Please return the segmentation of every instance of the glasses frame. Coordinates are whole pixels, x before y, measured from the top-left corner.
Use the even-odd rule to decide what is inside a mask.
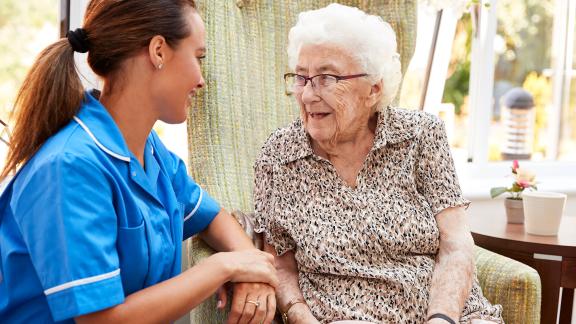
[[[342,80],[345,80],[357,78],[369,76],[369,74],[365,73],[357,74],[342,76],[331,74],[322,73],[309,77],[294,73],[284,73],[284,80],[286,85],[288,77],[300,77],[304,79],[304,85],[302,85],[302,90],[307,85],[309,80],[313,88],[316,89],[316,85],[314,84],[313,79],[319,76],[329,76],[335,78],[337,83]],[[287,95],[295,94],[295,91],[289,91],[287,86],[285,86],[285,91]]]

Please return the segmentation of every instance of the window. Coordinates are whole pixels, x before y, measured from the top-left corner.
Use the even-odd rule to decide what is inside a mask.
[[[570,1],[568,11],[569,15],[568,37],[571,42],[569,51],[566,60],[568,68],[566,82],[563,91],[568,97],[566,104],[562,107],[561,114],[559,132],[558,159],[568,161],[576,161],[576,73],[576,63],[574,60],[576,53],[576,9],[574,8],[576,4]]]
[[[429,9],[420,4],[418,19],[418,36],[415,54],[405,75],[401,96],[400,106],[420,108],[438,115],[445,120],[450,141],[456,160],[462,162],[484,163],[513,159],[527,159],[533,161],[565,161],[576,162],[576,85],[571,81],[575,78],[574,61],[576,34],[576,3],[563,0],[488,0],[489,6],[478,6],[457,20],[448,9],[442,12],[436,40],[433,27],[438,16]],[[526,100],[522,96],[514,101],[513,88],[522,88],[534,104],[520,111],[518,100]],[[417,93],[425,93],[425,100],[421,100]],[[429,70],[430,80],[426,84],[426,77]],[[429,64],[429,57],[431,50],[433,59]],[[505,98],[512,107],[505,104]]]
[[[453,150],[454,159],[458,162],[465,163],[467,158],[467,111],[466,107],[467,101],[470,64],[469,36],[471,27],[469,15],[465,15],[459,20],[451,10],[445,10],[439,15],[430,8],[421,3],[418,8],[418,26],[415,52],[404,76],[400,97],[399,107],[413,109],[420,109],[437,115],[444,120],[449,141]]]
[[[509,159],[530,159],[536,161],[556,159],[553,148],[556,144],[549,141],[554,129],[551,115],[556,108],[553,101],[553,87],[554,79],[553,58],[562,59],[554,56],[560,54],[560,49],[552,53],[554,31],[554,4],[550,1],[524,1],[500,0],[497,4],[497,27],[494,43],[495,56],[492,116],[489,132],[488,159],[494,161]],[[525,90],[526,99],[532,96],[533,106],[514,108],[523,105],[522,98],[515,98],[515,94],[523,94],[519,92],[514,92],[513,88],[521,88]]]
[[[522,139],[531,151],[522,164],[534,170],[538,175],[540,189],[575,193],[573,172],[576,166],[576,80],[574,56],[576,52],[576,2],[563,0],[485,0],[458,19],[448,10],[443,10],[439,24],[435,24],[435,14],[423,8],[419,9],[416,52],[405,75],[400,106],[419,108],[423,105],[413,97],[419,91],[425,94],[423,109],[436,114],[445,121],[449,139],[464,191],[471,198],[488,198],[489,188],[505,178],[511,163],[504,160],[520,157],[506,153],[506,142],[516,142],[524,130],[518,120],[511,121],[509,106],[502,106],[504,95],[514,87],[522,87],[533,99],[531,133]],[[434,25],[439,26],[434,46]],[[426,87],[426,70],[430,71],[430,80]],[[433,53],[430,66],[427,61],[431,49]],[[512,117],[526,117],[520,113]]]
[[[0,10],[0,120],[8,122],[9,113],[12,109],[17,92],[29,68],[40,51],[50,44],[58,39],[59,31],[58,20],[59,0],[37,0],[33,1],[11,0],[3,0]],[[3,167],[8,147],[0,140],[0,167]],[[4,139],[8,138],[4,130],[1,135]]]
[[[570,1],[556,0],[539,1],[525,0],[496,0],[490,9],[483,9],[480,15],[479,36],[474,43],[472,65],[477,67],[476,73],[472,73],[471,85],[473,118],[470,123],[475,134],[469,144],[469,156],[472,161],[482,163],[517,158],[535,161],[560,161],[575,162],[576,147],[574,143],[574,131],[576,124],[574,103],[571,99],[571,87],[574,46],[574,22],[576,11],[576,4]],[[530,121],[524,124],[512,115],[520,116],[520,110],[510,109],[503,100],[513,98],[509,91],[515,87],[523,88],[533,98],[534,108],[528,109],[531,113],[523,112],[520,117]],[[527,152],[515,151],[514,147],[518,148],[523,145],[527,148]],[[512,100],[507,104],[518,104]],[[493,57],[485,53],[494,53]],[[490,71],[487,67],[494,67]]]

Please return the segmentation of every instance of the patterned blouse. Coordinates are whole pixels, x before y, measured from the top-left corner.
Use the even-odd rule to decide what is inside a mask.
[[[299,287],[313,314],[322,323],[338,320],[351,319],[385,323],[423,323],[427,312],[431,280],[439,244],[439,230],[434,216],[446,208],[453,206],[466,206],[470,203],[461,194],[443,124],[438,118],[422,112],[393,108],[388,108],[379,113],[374,143],[358,176],[356,189],[349,187],[337,174],[336,170],[329,161],[314,154],[308,137],[300,119],[274,132],[264,146],[255,166],[255,231],[264,232],[267,241],[281,255],[293,249],[299,268]],[[473,288],[462,315],[460,323],[469,323],[474,317],[501,322],[501,305],[493,306],[485,299],[475,277]]]

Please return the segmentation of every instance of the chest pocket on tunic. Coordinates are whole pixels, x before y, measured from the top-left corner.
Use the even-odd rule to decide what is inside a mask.
[[[120,272],[125,296],[143,288],[148,273],[149,265],[149,256],[145,222],[143,219],[141,224],[135,227],[120,227],[118,231],[118,237],[117,248],[120,260]]]

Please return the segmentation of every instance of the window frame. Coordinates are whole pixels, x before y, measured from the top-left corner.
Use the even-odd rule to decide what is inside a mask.
[[[62,37],[65,37],[67,31],[82,27],[85,11],[90,0],[61,0],[61,15],[63,15],[61,19],[61,28],[66,28],[61,30]],[[75,53],[75,61],[80,77],[85,89],[101,89],[101,82],[88,66],[87,59],[87,53]],[[68,17],[64,17],[65,13],[67,13]]]
[[[492,117],[492,109],[481,108],[492,106],[495,60],[495,56],[485,54],[494,52],[494,41],[497,31],[497,10],[498,0],[483,0],[472,8],[473,34],[471,60],[471,70],[469,94],[470,98],[470,113],[468,122],[470,133],[468,137],[467,150],[468,158],[466,163],[456,162],[464,193],[471,198],[489,198],[489,188],[499,184],[506,185],[512,180],[506,177],[509,173],[511,161],[490,162],[488,158],[490,125]],[[572,74],[573,52],[576,41],[574,33],[576,22],[576,1],[555,0],[552,53],[553,95],[552,104],[554,108],[549,121],[548,146],[552,149],[545,161],[521,161],[522,166],[535,170],[542,189],[560,191],[572,194],[576,193],[576,171],[576,161],[557,161],[560,138],[560,127],[562,108],[569,103],[569,91]],[[422,91],[424,105],[421,109],[434,113],[434,107],[439,107],[441,103],[454,36],[457,18],[445,12],[440,15],[438,33],[433,39],[438,39],[431,47],[430,73],[427,88]]]
[[[493,40],[496,36],[497,26],[497,0],[490,0],[490,7],[479,6],[479,27],[472,43],[472,50],[470,92],[471,114],[469,123],[472,134],[469,139],[468,148],[469,159],[474,163],[496,163],[488,161],[488,142],[490,121],[492,117],[492,109],[481,109],[492,105],[495,61],[493,55],[485,55],[485,53],[493,53]],[[562,108],[567,104],[571,79],[574,42],[574,23],[576,15],[576,2],[558,0],[554,2],[555,8],[552,44],[552,85],[553,89],[552,104],[553,109],[550,115],[547,145],[550,152],[546,158],[546,162],[557,162],[558,148],[560,137],[560,127]]]

